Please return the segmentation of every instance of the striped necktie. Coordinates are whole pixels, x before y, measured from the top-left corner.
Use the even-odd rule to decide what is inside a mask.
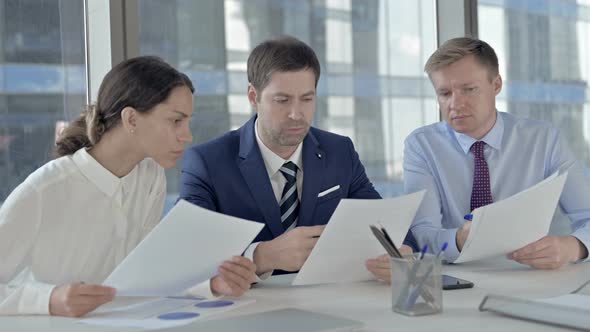
[[[472,212],[476,208],[490,204],[493,202],[490,185],[490,178],[488,166],[484,156],[484,147],[486,143],[482,141],[478,141],[473,144],[470,149],[474,156],[474,174],[470,208]]]
[[[280,167],[280,171],[287,181],[284,187],[281,199],[279,203],[280,207],[281,219],[285,232],[291,225],[296,222],[299,214],[299,205],[296,176],[298,168],[293,162],[287,162]]]

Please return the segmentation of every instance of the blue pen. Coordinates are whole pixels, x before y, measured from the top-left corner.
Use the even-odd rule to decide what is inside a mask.
[[[414,262],[408,274],[406,282],[402,287],[402,290],[398,298],[398,306],[401,307],[407,297],[412,280],[415,278],[417,271],[419,263],[418,262]],[[427,244],[425,244],[422,249],[418,260],[422,260],[428,248]]]
[[[412,291],[408,297],[405,306],[406,310],[409,310],[415,303],[419,294],[422,289],[424,283],[432,272],[434,268],[434,262],[422,277],[417,283],[416,287]],[[446,250],[448,246],[448,244],[446,241],[438,252],[435,257],[435,261],[439,259],[440,255]]]
[[[427,244],[425,244],[422,249],[421,251],[421,255],[420,255],[419,259],[422,260],[428,248]]]
[[[471,214],[467,214],[464,216],[464,220],[471,221],[472,221],[473,217],[473,215]]]
[[[436,256],[436,258],[439,258],[441,254],[445,251],[448,246],[448,242],[445,242],[439,251]]]
[[[409,280],[413,279],[417,271],[418,265],[416,262],[412,267],[410,274],[411,278],[409,278]],[[425,244],[422,249],[419,258],[419,260],[422,260],[424,257],[428,248],[428,246],[429,245]]]

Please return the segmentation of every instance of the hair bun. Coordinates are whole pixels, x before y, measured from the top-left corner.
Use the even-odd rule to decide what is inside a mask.
[[[87,133],[90,143],[93,145],[97,143],[106,130],[106,125],[105,120],[95,104],[87,106],[85,113],[87,129]]]

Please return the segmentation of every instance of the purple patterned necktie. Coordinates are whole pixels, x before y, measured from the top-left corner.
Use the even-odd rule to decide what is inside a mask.
[[[470,150],[474,155],[474,175],[470,206],[472,211],[477,208],[490,204],[493,202],[490,186],[490,179],[488,166],[484,156],[484,147],[486,143],[482,141],[478,141],[471,146]]]

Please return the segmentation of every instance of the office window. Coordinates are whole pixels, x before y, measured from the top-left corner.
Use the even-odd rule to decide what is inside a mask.
[[[590,1],[560,0],[522,0],[514,1],[478,0],[479,37],[488,42],[496,49],[500,63],[500,71],[505,83],[498,109],[521,116],[539,119],[551,122],[560,128],[577,157],[586,167],[590,166],[590,96],[588,86],[590,75],[589,49],[590,45]]]
[[[322,65],[322,74],[318,88],[317,108],[314,126],[351,137],[370,178],[384,196],[392,196],[402,192],[401,180],[403,140],[407,134],[417,127],[439,120],[432,90],[422,68],[427,57],[436,47],[434,0],[402,1],[376,0],[203,0],[199,1],[183,0],[170,1],[154,0],[142,0],[140,4],[140,53],[158,55],[191,76],[196,86],[195,112],[192,128],[195,139],[193,143],[200,143],[241,126],[253,115],[247,100],[246,60],[251,49],[265,39],[288,34],[305,41],[316,51]],[[169,200],[174,200],[178,194],[179,168],[167,172]]]
[[[32,172],[52,158],[51,153],[55,142],[56,128],[80,113],[85,102],[85,91],[83,5],[81,1],[35,0],[2,0],[0,4],[0,205],[7,195]]]

